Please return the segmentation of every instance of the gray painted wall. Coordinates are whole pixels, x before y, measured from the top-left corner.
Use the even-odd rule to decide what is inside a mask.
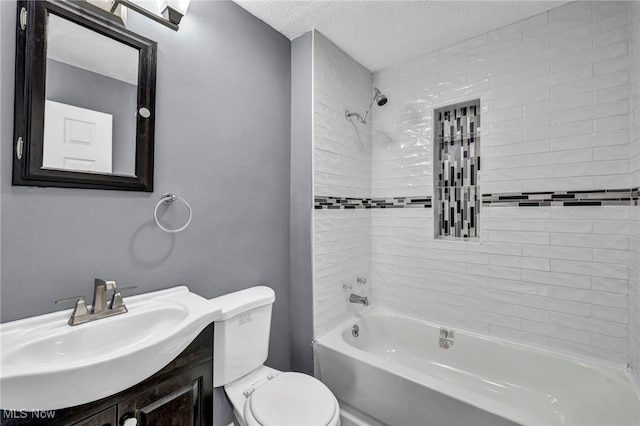
[[[137,90],[138,86],[54,60],[47,59],[47,70],[46,99],[95,111],[111,114],[113,121],[112,170],[113,174],[135,175],[135,166]]]
[[[312,254],[313,186],[313,132],[313,33],[309,32],[293,40],[291,44],[292,90],[291,139],[291,230],[290,239],[291,251],[290,264],[291,278],[290,297],[291,333],[291,366],[293,370],[313,374],[313,353],[311,343],[313,336],[313,258]]]
[[[2,247],[1,306],[3,322],[57,310],[56,299],[80,295],[91,296],[94,277],[114,278],[121,286],[138,285],[133,294],[157,290],[181,284],[208,298],[259,284],[269,285],[276,291],[268,365],[281,369],[290,368],[289,303],[290,109],[291,95],[290,41],[231,2],[192,2],[178,33],[130,12],[128,28],[158,42],[155,172],[155,190],[153,194],[74,189],[11,187],[11,160],[15,1],[1,1],[1,142],[1,241]],[[163,191],[173,191],[190,202],[193,208],[193,221],[188,229],[178,234],[163,233],[153,222],[153,209]],[[231,414],[222,392],[216,392],[216,425],[229,424]],[[173,215],[167,215],[167,225],[176,226],[187,219],[177,206]]]

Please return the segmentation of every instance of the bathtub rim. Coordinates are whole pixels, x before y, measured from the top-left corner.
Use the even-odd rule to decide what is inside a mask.
[[[540,352],[547,355],[561,358],[568,361],[586,364],[590,368],[601,370],[613,370],[626,378],[634,392],[638,405],[640,417],[640,387],[629,369],[618,363],[600,359],[586,355],[582,356],[568,351],[557,350],[517,340],[485,334],[446,324],[439,324],[432,321],[421,319],[404,314],[400,314],[389,309],[371,305],[313,340],[314,354],[314,366],[317,366],[315,350],[316,345],[348,357],[352,357],[372,367],[387,370],[379,364],[378,357],[358,348],[351,346],[342,338],[342,334],[359,318],[368,314],[380,314],[384,316],[398,317],[421,323],[431,327],[452,329],[458,332],[487,341],[497,342],[503,345]],[[520,424],[526,418],[528,424],[547,424],[551,419],[539,416],[477,393],[452,385],[429,375],[398,364],[392,364],[391,372],[403,378],[419,385],[426,386],[438,392],[482,410],[488,411]]]
[[[518,346],[555,356],[576,361],[625,372],[630,379],[634,379],[627,366],[621,363],[606,360],[593,356],[575,353],[569,350],[552,348],[514,338],[509,338],[466,329],[455,325],[443,323],[441,324],[428,320],[421,319],[410,315],[398,313],[390,309],[376,306],[372,304],[363,310],[355,314],[313,340],[314,344],[322,341],[326,341],[328,337],[338,329],[343,330],[357,318],[370,313],[388,316],[404,318],[415,321],[437,328],[445,328],[481,339],[495,341],[510,346]],[[631,380],[635,386],[636,395],[640,400],[640,383],[636,383],[636,380]]]
[[[549,425],[549,419],[536,416],[524,411],[516,409],[508,405],[492,399],[475,394],[470,395],[470,392],[460,388],[448,385],[441,380],[430,377],[420,372],[412,371],[412,375],[409,374],[410,368],[399,365],[394,365],[394,368],[389,370],[372,360],[375,356],[369,354],[354,347],[354,350],[364,353],[364,357],[357,357],[357,361],[367,365],[368,366],[399,377],[404,380],[411,382],[419,386],[424,387],[453,399],[481,410],[486,411],[498,416],[522,425],[522,419],[525,417],[530,424]],[[329,346],[319,343],[323,350],[330,351],[349,358],[354,358],[350,353],[341,351]],[[341,405],[343,402],[339,395],[335,395]],[[420,378],[428,378],[428,380],[421,381]],[[323,377],[318,377],[321,381]],[[491,406],[491,410],[486,408]]]

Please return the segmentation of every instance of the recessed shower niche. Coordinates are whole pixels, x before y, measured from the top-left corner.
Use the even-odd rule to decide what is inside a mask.
[[[480,166],[480,99],[446,106],[434,110],[434,178],[434,200],[435,238],[472,240],[479,238],[480,192],[478,182],[478,174]]]

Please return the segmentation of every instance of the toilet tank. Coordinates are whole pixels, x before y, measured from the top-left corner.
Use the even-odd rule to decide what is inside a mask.
[[[264,286],[258,286],[218,297],[210,300],[222,309],[220,319],[214,322],[214,387],[226,385],[251,372],[263,364],[266,360],[268,355],[272,305],[275,299],[275,293],[271,288]]]

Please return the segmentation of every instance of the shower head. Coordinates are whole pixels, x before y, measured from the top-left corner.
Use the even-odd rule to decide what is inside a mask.
[[[374,87],[374,93],[373,98],[370,104],[363,117],[359,113],[346,111],[345,114],[346,117],[350,122],[353,116],[359,120],[362,124],[366,124],[366,119],[374,103],[375,103],[379,106],[385,105],[388,101],[387,96],[381,93],[379,89]]]
[[[388,100],[387,96],[381,93],[379,89],[378,88],[374,88],[374,99],[378,106],[382,106],[386,104]]]

